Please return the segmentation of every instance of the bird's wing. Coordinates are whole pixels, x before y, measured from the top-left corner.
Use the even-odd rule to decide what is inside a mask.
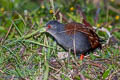
[[[92,27],[86,27],[86,25],[78,23],[72,22],[65,25],[65,30],[67,34],[71,35],[77,32],[81,32],[85,34],[88,38],[90,42],[93,49],[101,46],[101,44],[100,44],[98,35],[95,33]]]

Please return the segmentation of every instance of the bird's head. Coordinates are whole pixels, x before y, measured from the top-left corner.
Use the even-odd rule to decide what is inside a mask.
[[[47,23],[45,29],[46,27],[46,32],[47,32],[52,35],[53,35],[61,31],[63,26],[63,24],[55,20],[51,20],[53,21],[50,21]]]

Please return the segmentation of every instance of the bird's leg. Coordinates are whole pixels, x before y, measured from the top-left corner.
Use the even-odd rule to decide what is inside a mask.
[[[83,60],[84,58],[84,54],[81,54],[80,56],[80,60]]]

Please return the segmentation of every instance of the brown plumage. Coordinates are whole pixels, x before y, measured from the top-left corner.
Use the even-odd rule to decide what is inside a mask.
[[[100,44],[98,35],[94,32],[94,30],[91,26],[87,26],[83,24],[74,22],[72,22],[65,25],[66,34],[67,33],[69,35],[75,34],[77,32],[81,32],[85,34],[86,36],[87,34],[88,40],[89,40],[91,45],[93,49],[98,47],[102,44]]]

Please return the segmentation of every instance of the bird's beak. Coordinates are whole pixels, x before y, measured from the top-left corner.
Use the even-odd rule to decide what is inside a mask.
[[[41,29],[42,32],[46,32],[46,30],[44,27],[42,28]]]
[[[49,28],[48,27],[44,28],[46,29],[46,33],[47,32]]]
[[[43,29],[46,33],[48,31],[48,27],[44,26],[42,27],[45,29]]]

